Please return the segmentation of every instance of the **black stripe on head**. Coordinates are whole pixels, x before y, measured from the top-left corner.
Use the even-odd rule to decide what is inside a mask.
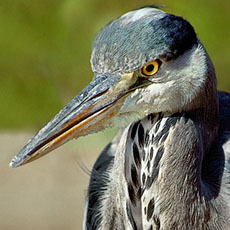
[[[195,32],[193,28],[190,23],[181,17],[176,16],[171,14],[165,14],[167,15],[158,21],[153,23],[152,26],[154,27],[155,31],[156,43],[157,41],[162,44],[161,45],[164,51],[160,57],[165,59],[168,60],[174,59],[178,57],[188,50],[192,48],[196,43],[197,45],[197,37]]]

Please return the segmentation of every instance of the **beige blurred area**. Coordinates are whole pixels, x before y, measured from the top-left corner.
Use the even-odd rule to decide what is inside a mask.
[[[5,133],[0,133],[0,149],[1,147],[0,162],[0,230],[49,230],[53,229],[58,230],[78,230],[82,229],[82,225],[84,210],[84,204],[89,178],[89,173],[98,154],[110,139],[111,134],[103,133],[92,135],[72,141],[63,146],[44,157],[31,163],[18,168],[12,169],[8,167],[11,158],[22,148],[25,143],[32,135],[32,133]]]

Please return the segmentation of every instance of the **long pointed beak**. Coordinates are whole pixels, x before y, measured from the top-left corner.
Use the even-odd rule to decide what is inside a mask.
[[[32,161],[44,155],[74,138],[104,129],[107,126],[109,126],[109,120],[117,114],[126,96],[136,88],[150,83],[144,79],[141,80],[132,73],[120,75],[101,74],[103,75],[96,74],[94,78],[90,84],[77,96],[68,104],[49,122],[34,136],[33,136],[17,155],[13,158],[10,164],[10,167],[16,167]]]

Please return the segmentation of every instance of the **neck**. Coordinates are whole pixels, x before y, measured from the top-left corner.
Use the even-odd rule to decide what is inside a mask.
[[[178,113],[168,114],[164,113],[156,114],[151,114],[147,117],[131,125],[124,131],[119,143],[115,156],[113,169],[110,176],[112,185],[105,197],[109,197],[109,194],[117,194],[115,201],[111,202],[114,199],[106,199],[107,205],[111,207],[116,207],[116,213],[121,213],[121,216],[128,219],[122,223],[134,229],[210,229],[209,220],[210,216],[218,216],[218,212],[225,207],[220,202],[221,196],[217,196],[221,179],[212,176],[212,171],[219,170],[216,166],[215,157],[215,152],[212,145],[215,141],[218,128],[218,108],[216,87],[212,68],[207,68],[211,70],[207,75],[207,79],[202,89],[191,102]],[[217,218],[216,222],[217,230],[220,222],[222,221]],[[110,223],[109,220],[105,220],[105,224]],[[218,176],[221,177],[221,173],[217,173]],[[213,208],[218,206],[218,210]]]
[[[146,215],[147,218],[142,218],[142,225],[145,230],[150,228],[148,220],[152,217],[157,227],[161,221],[171,230],[175,224],[179,230],[185,227],[179,224],[188,223],[187,229],[191,229],[196,225],[198,230],[205,221],[203,220],[210,215],[210,201],[216,196],[216,192],[219,192],[218,185],[219,177],[214,181],[209,181],[206,173],[212,171],[212,163],[207,160],[211,158],[214,153],[210,151],[212,145],[217,134],[218,126],[218,107],[216,91],[214,90],[207,93],[208,89],[204,88],[194,100],[197,104],[185,112],[172,114],[163,114],[151,115],[139,122],[131,126],[130,137],[133,138],[133,153],[133,159],[126,153],[125,165],[127,165],[125,174],[128,185],[134,184],[129,190],[131,203],[131,210],[135,219],[142,215]],[[140,203],[132,201],[134,194],[137,194],[141,191]],[[138,130],[138,135],[134,136],[131,134]],[[154,211],[149,208],[148,213],[148,206],[154,206]],[[191,221],[184,221],[190,217]],[[140,163],[138,156],[138,151],[140,156]],[[179,211],[181,215],[175,215]],[[145,138],[142,137],[144,133]]]
[[[213,153],[210,149],[216,136],[218,127],[218,111],[214,104],[209,103],[209,107],[204,107],[201,109],[192,110],[186,113],[176,115],[172,120],[174,121],[175,125],[170,128],[164,143],[160,143],[162,147],[158,147],[164,150],[160,161],[155,157],[159,163],[155,170],[159,169],[159,173],[152,186],[149,190],[153,189],[155,196],[156,216],[158,215],[161,220],[162,218],[166,226],[172,226],[172,223],[178,223],[181,221],[174,219],[175,212],[181,211],[180,218],[185,220],[187,218],[192,216],[189,212],[193,212],[193,220],[183,222],[194,224],[186,228],[191,229],[195,226],[200,226],[199,224],[204,222],[204,218],[210,214],[209,201],[216,197],[219,190],[220,178],[216,178],[216,181],[210,181],[211,176],[207,174],[217,167],[207,160],[213,157]],[[166,119],[165,123],[171,118],[162,118],[162,120]],[[147,192],[146,197],[152,197],[148,194]],[[182,225],[178,230],[183,228]],[[157,149],[157,145],[153,147]]]
[[[152,114],[140,121],[134,123],[125,129],[121,138],[115,155],[113,168],[110,173],[111,186],[104,196],[106,198],[103,202],[109,207],[114,208],[110,218],[103,218],[102,222],[104,226],[111,226],[111,222],[113,223],[123,218],[122,222],[127,228],[138,229],[158,229],[161,227],[163,229],[205,229],[209,217],[217,214],[211,208],[217,206],[211,202],[217,202],[218,199],[212,199],[216,196],[213,191],[217,191],[207,179],[205,171],[212,171],[211,163],[206,160],[206,156],[210,156],[211,152],[210,149],[217,132],[218,122],[218,109],[217,99],[214,92],[212,97],[208,97],[206,106],[202,104],[202,100],[198,100],[201,108],[189,109],[184,112],[172,114]],[[114,220],[114,214],[120,213]],[[220,210],[223,206],[218,206]],[[213,184],[217,184],[215,180]],[[206,223],[205,227],[202,225]]]

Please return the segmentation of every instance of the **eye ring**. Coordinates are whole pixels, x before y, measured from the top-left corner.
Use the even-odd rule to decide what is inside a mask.
[[[160,65],[159,61],[158,60],[154,60],[154,61],[148,63],[143,67],[142,67],[141,71],[143,75],[147,76],[151,76],[157,73],[159,69]]]

